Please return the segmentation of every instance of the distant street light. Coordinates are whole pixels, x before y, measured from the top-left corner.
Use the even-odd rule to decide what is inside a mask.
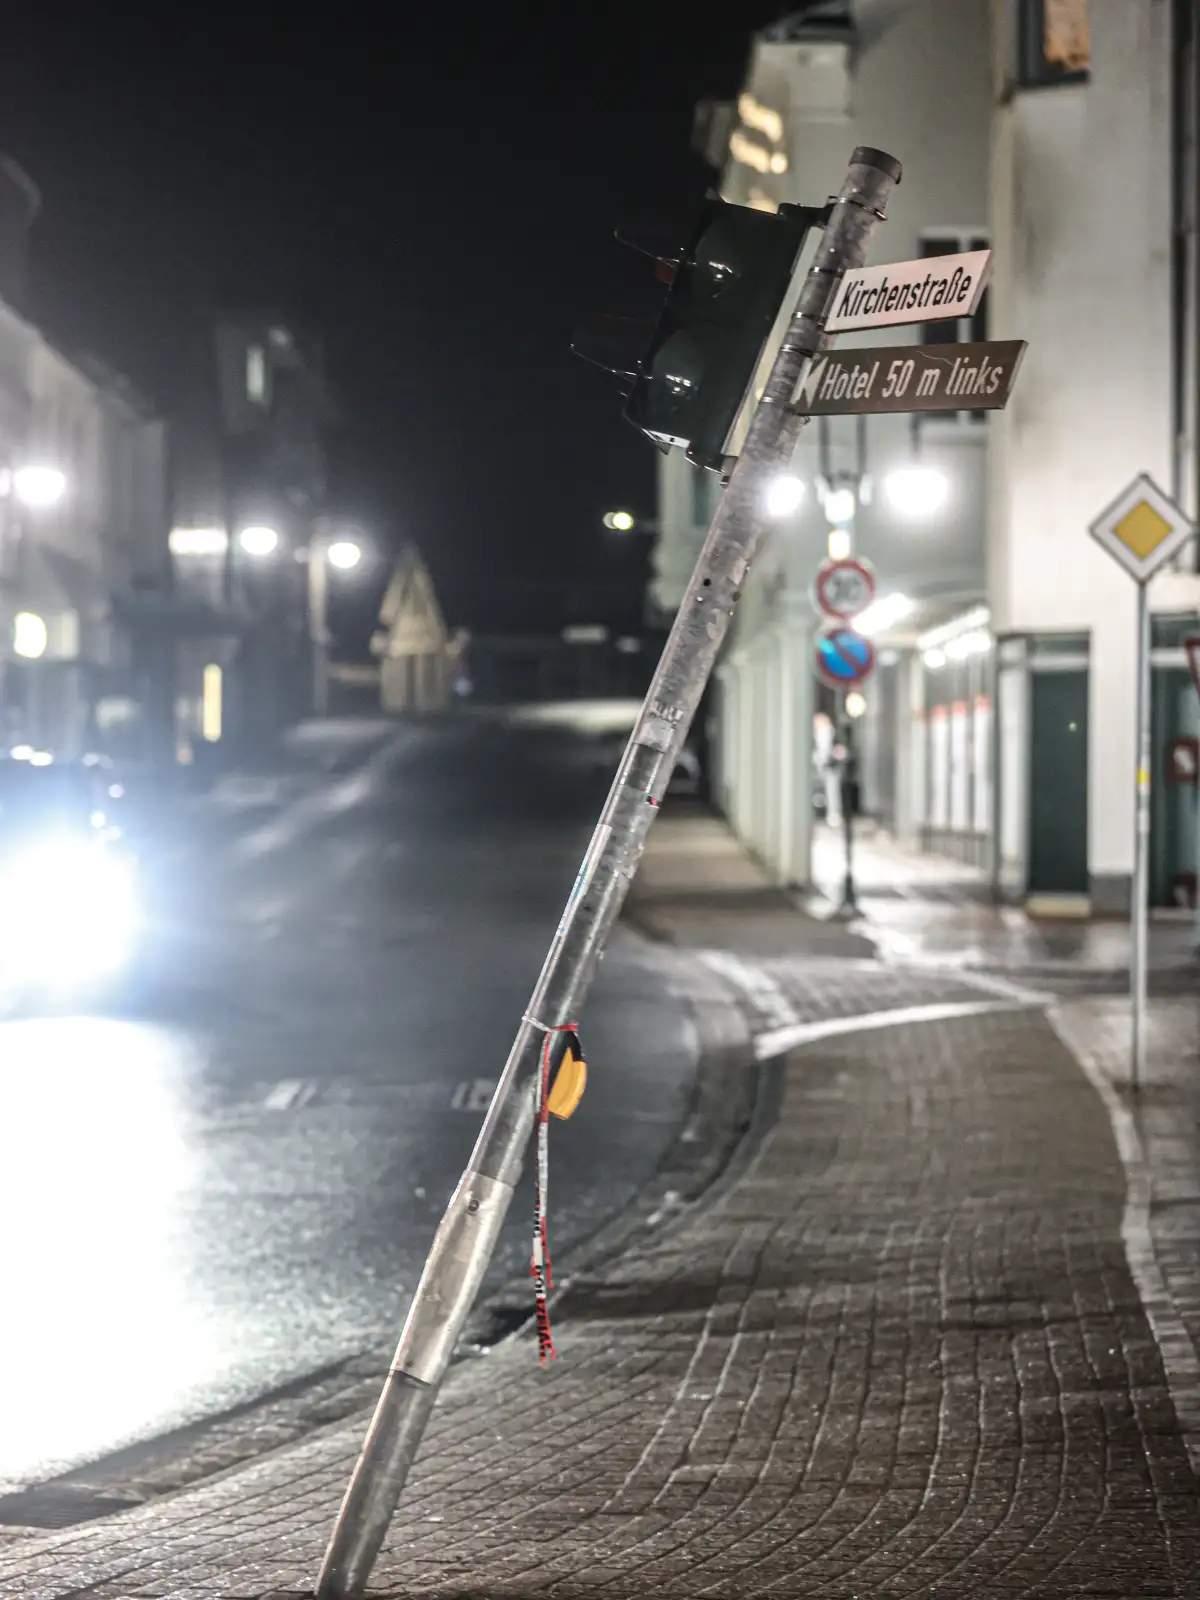
[[[27,659],[36,659],[42,656],[47,648],[48,632],[46,622],[40,615],[30,612],[19,612],[14,616],[13,629],[13,650],[17,655]]]
[[[968,631],[951,639],[944,645],[944,653],[949,660],[961,661],[972,655],[985,654],[990,651],[992,642],[989,634],[984,629]]]
[[[363,555],[362,546],[351,540],[338,540],[329,545],[327,551],[327,559],[332,566],[341,570],[351,570],[359,564]]]
[[[844,528],[831,528],[828,534],[827,541],[828,555],[831,560],[844,560],[850,556],[852,544],[849,531]]]
[[[942,508],[949,496],[949,481],[946,475],[936,468],[915,463],[894,470],[885,477],[884,488],[889,502],[896,511],[905,516],[920,517],[932,515]]]
[[[225,554],[228,536],[222,527],[178,527],[172,529],[169,536],[169,548],[173,555],[187,557],[216,556]]]
[[[635,517],[626,510],[607,511],[602,520],[605,527],[611,530],[626,532],[631,531],[635,526]]]
[[[897,593],[880,597],[858,615],[853,624],[856,631],[869,637],[877,633],[888,631],[911,614],[914,609],[914,603],[908,596]]]
[[[40,464],[31,464],[19,468],[12,474],[12,488],[18,500],[27,507],[33,509],[47,509],[59,503],[65,496],[67,489],[67,479],[62,471],[52,466]]]
[[[805,494],[805,484],[793,474],[781,474],[772,480],[767,489],[766,504],[767,514],[774,518],[779,518],[789,515],[797,509],[802,502]]]
[[[856,508],[856,496],[853,489],[846,487],[838,487],[827,490],[823,504],[824,513],[832,524],[845,525],[853,520]]]
[[[861,692],[852,690],[845,696],[845,709],[847,716],[853,719],[858,719],[865,713],[867,706],[866,700]]]
[[[252,525],[242,529],[239,536],[239,542],[243,550],[252,557],[265,557],[271,555],[279,545],[279,534],[274,528],[263,525]]]
[[[329,666],[328,585],[330,567],[342,573],[351,571],[362,563],[365,553],[364,546],[358,539],[347,537],[331,538],[332,529],[327,519],[320,519],[308,549],[308,607],[312,673],[312,697],[314,714],[322,718],[328,711],[330,670]]]

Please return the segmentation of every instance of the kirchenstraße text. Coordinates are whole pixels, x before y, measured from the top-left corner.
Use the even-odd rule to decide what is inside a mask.
[[[826,328],[832,333],[933,320],[956,319],[972,315],[977,308],[991,274],[992,252],[988,249],[859,269],[845,274]]]
[[[946,307],[949,314],[954,314],[969,301],[974,279],[959,266],[948,279],[928,273],[921,283],[890,284],[886,277],[874,288],[853,284],[845,288],[836,314],[842,316],[872,315],[878,311],[909,310],[928,307]]]

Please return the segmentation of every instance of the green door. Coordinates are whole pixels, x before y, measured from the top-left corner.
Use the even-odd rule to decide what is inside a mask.
[[[1150,903],[1160,907],[1186,905],[1193,889],[1197,858],[1197,790],[1193,785],[1172,782],[1168,770],[1168,749],[1173,740],[1200,735],[1200,702],[1189,671],[1183,668],[1156,668],[1153,673],[1150,874]]]
[[[1089,889],[1087,844],[1088,822],[1088,672],[1083,668],[1053,671],[1032,671],[1030,683],[1031,706],[1030,751],[1030,806],[1028,894],[1087,894]]]

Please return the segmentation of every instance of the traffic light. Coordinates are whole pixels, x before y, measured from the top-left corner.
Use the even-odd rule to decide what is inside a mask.
[[[671,285],[656,323],[598,317],[572,342],[575,353],[619,375],[627,392],[624,416],[664,450],[682,446],[693,463],[719,472],[726,462],[729,434],[741,410],[810,229],[827,221],[829,209],[785,205],[770,213],[710,198],[682,244],[671,244],[671,235],[618,232],[617,237],[655,259],[656,275]]]

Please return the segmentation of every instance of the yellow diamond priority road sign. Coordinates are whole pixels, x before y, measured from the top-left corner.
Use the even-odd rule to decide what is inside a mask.
[[[1145,582],[1194,535],[1195,530],[1179,507],[1157,487],[1149,477],[1142,474],[1090,525],[1090,533],[1140,582]]]

